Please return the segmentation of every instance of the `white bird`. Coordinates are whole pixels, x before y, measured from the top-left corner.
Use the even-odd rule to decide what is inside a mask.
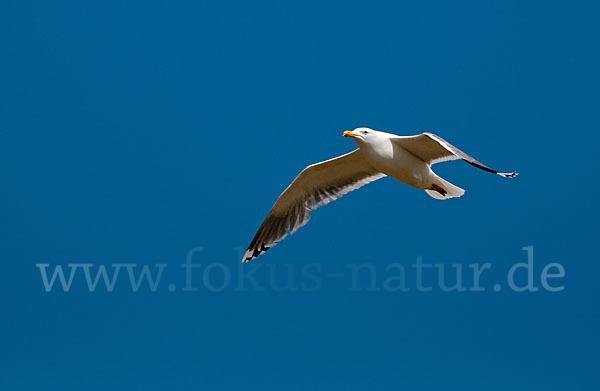
[[[433,198],[442,200],[462,196],[465,191],[441,178],[430,169],[432,165],[440,162],[461,159],[478,168],[505,177],[515,177],[517,172],[501,173],[486,166],[431,132],[413,136],[400,136],[362,127],[351,131],[344,131],[343,136],[353,138],[360,148],[344,155],[306,167],[279,197],[251,242],[243,257],[242,262],[248,262],[266,251],[307,223],[313,210],[369,183],[384,177],[389,176],[418,189],[422,189]]]

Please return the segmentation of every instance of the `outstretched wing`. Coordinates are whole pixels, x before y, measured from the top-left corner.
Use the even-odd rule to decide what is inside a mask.
[[[505,173],[499,172],[483,164],[446,141],[440,137],[431,133],[424,133],[414,136],[408,136],[404,137],[400,136],[393,138],[393,141],[403,148],[421,159],[431,165],[441,162],[461,159],[472,165],[485,171],[497,174],[504,177],[513,177],[518,176],[516,172]]]
[[[311,165],[306,168],[300,173],[286,190],[281,194],[251,242],[243,257],[242,262],[248,262],[274,246],[288,235],[308,223],[312,211],[337,199],[347,193],[385,176],[373,168],[364,158],[361,151],[358,149],[352,152],[333,159]]]

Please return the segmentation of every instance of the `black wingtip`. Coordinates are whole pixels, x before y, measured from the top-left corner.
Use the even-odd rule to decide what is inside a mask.
[[[272,247],[268,247],[261,243],[260,247],[252,249],[251,251],[250,247],[247,249],[241,262],[243,263],[247,263],[251,261],[267,251]]]

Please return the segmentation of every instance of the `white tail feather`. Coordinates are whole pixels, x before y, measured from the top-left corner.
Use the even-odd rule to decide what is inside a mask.
[[[437,186],[443,188],[446,192],[445,196],[436,190],[425,190],[427,194],[433,198],[437,199],[444,200],[457,197],[461,197],[465,192],[465,190],[456,186],[445,180],[439,177],[438,176],[434,182]]]

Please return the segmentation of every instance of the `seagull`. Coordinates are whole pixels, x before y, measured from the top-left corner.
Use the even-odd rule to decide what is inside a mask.
[[[503,173],[490,168],[463,152],[435,134],[427,133],[411,136],[400,136],[363,127],[348,131],[343,131],[343,136],[353,138],[359,148],[347,154],[306,167],[279,197],[249,245],[242,259],[243,263],[251,261],[274,246],[289,234],[293,234],[301,227],[308,223],[312,211],[337,199],[348,193],[376,180],[388,176],[415,188],[424,190],[427,194],[435,199],[443,200],[462,196],[465,191],[436,175],[431,169],[432,165],[441,162],[461,159],[474,166],[485,171],[509,178],[517,176],[517,172]]]

